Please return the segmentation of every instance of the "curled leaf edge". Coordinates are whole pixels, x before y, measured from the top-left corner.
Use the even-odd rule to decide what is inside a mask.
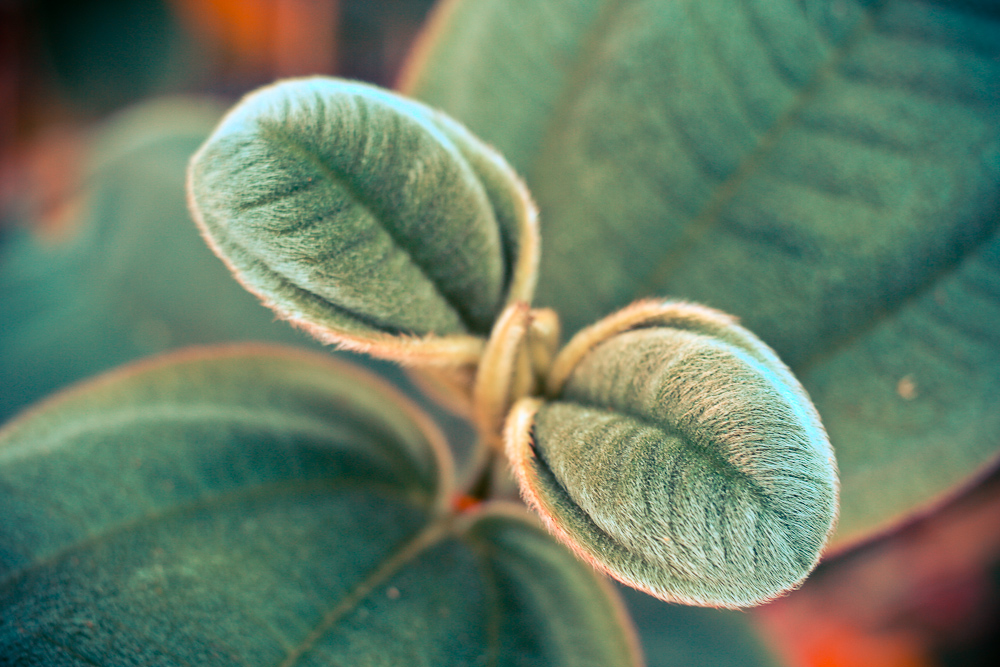
[[[190,346],[140,359],[76,382],[59,390],[24,410],[0,427],[0,444],[15,439],[18,431],[53,410],[104,387],[108,387],[167,367],[217,359],[264,356],[292,361],[306,362],[313,366],[325,366],[327,370],[342,377],[350,377],[378,392],[416,426],[428,445],[435,464],[436,473],[434,498],[428,510],[432,516],[443,516],[450,511],[450,500],[456,485],[453,457],[446,438],[435,422],[413,401],[387,380],[361,367],[347,361],[285,345],[255,342],[240,342],[224,344]]]

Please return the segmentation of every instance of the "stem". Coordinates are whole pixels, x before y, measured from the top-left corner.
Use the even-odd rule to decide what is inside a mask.
[[[472,500],[483,501],[489,499],[492,495],[494,484],[494,470],[498,457],[498,453],[496,449],[491,447],[486,447],[485,461],[479,472],[479,475],[470,487],[467,494]]]
[[[511,406],[520,398],[539,395],[545,386],[559,338],[559,322],[556,313],[549,309],[531,309],[525,302],[516,302],[509,305],[497,319],[479,364],[472,391],[473,411],[475,422],[484,441],[497,450],[503,448],[502,430]]]

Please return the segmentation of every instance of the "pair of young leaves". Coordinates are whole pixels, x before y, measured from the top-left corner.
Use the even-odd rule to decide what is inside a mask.
[[[735,315],[789,364],[814,401],[836,451],[841,485],[839,520],[829,546],[840,551],[930,512],[995,468],[1000,450],[1000,223],[1000,4],[989,0],[446,0],[438,4],[398,86],[403,92],[451,115],[501,152],[526,180],[545,217],[537,303],[556,309],[569,332],[639,298],[664,293],[712,305]]]
[[[251,95],[230,112],[192,161],[188,186],[192,211],[210,245],[248,289],[281,315],[325,341],[425,368],[468,399],[485,439],[503,445],[524,496],[553,534],[601,571],[666,600],[731,607],[757,604],[798,584],[815,564],[836,516],[837,483],[832,453],[819,419],[800,385],[771,350],[728,317],[704,307],[668,302],[640,302],[583,330],[556,355],[557,325],[554,313],[530,310],[538,256],[535,210],[525,189],[500,156],[451,119],[420,104],[363,84],[319,78],[284,82]]]

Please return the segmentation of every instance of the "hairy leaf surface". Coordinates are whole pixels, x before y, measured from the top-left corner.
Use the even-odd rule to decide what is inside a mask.
[[[342,344],[344,335],[364,340],[386,334],[487,335],[517,278],[528,201],[519,182],[500,157],[452,120],[420,104],[365,84],[322,78],[284,81],[252,94],[231,111],[193,159],[188,180],[192,210],[210,243],[246,286],[284,316]]]
[[[729,607],[755,605],[797,585],[815,566],[837,514],[837,480],[832,451],[814,409],[802,389],[773,353],[743,329],[717,318],[701,323],[685,312],[671,322],[627,330],[601,341],[578,361],[558,395],[538,406],[529,430],[530,443],[511,453],[526,500],[540,512],[551,530],[579,554],[623,582],[670,601]]]
[[[633,665],[636,655],[616,600],[597,578],[516,508],[493,507],[457,519],[449,513],[450,461],[440,438],[419,413],[380,381],[325,357],[274,348],[240,347],[190,351],[120,371],[54,398],[9,425],[0,436],[0,652],[24,665],[427,665]]]
[[[986,0],[638,0],[617,3],[598,0],[498,1],[444,3],[404,83],[408,91],[454,115],[506,154],[527,179],[544,219],[539,301],[558,310],[571,331],[638,297],[652,294],[690,299],[736,314],[798,372],[816,399],[841,463],[844,504],[837,541],[857,539],[940,497],[997,456],[1000,322],[996,255],[1000,170],[1000,11]]]

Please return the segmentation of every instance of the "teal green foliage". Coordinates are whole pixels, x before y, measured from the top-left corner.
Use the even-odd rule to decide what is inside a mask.
[[[188,352],[127,369],[60,396],[9,425],[0,438],[0,653],[25,665],[400,665],[630,665],[633,657],[613,600],[589,571],[514,508],[495,506],[465,517],[450,516],[446,502],[451,493],[447,452],[409,407],[378,381],[323,357],[260,347]]]
[[[570,332],[640,296],[655,295],[695,300],[735,314],[786,360],[814,396],[841,464],[843,506],[837,540],[858,539],[941,497],[997,457],[1000,374],[1000,268],[996,260],[1000,171],[1000,19],[996,3],[983,0],[739,0],[637,0],[632,2],[490,0],[452,3],[436,24],[407,91],[455,116],[507,156],[526,178],[542,213],[542,257],[538,302],[557,308]]]
[[[914,508],[928,508],[929,497],[961,491],[954,486],[977,481],[969,474],[994,465],[1000,441],[1000,248],[1000,234],[994,233],[991,239],[879,323],[863,337],[800,374],[826,424],[837,453],[842,482],[841,509],[844,533],[856,533],[868,526],[891,527],[887,517],[899,516]]]
[[[656,327],[624,332],[602,343],[580,361],[559,395],[539,409],[534,429],[538,488],[545,508],[593,561],[623,580],[665,599],[727,607],[747,606],[775,596],[802,581],[818,559],[837,513],[837,483],[833,456],[815,411],[794,379],[762,345],[742,345],[738,334],[725,341],[703,330]]]
[[[614,594],[517,507],[489,503],[464,514],[452,509],[451,458],[431,427],[387,385],[322,357],[261,346],[195,350],[128,368],[51,399],[0,430],[0,658],[14,656],[24,665],[156,664],[635,666],[638,652]],[[507,302],[530,298],[524,189],[499,155],[441,112],[363,84],[316,78],[278,84],[248,97],[224,119],[190,164],[190,205],[210,244],[246,287],[289,320],[323,333],[485,336]],[[809,400],[781,362],[743,330],[656,328],[619,334],[585,356],[562,389],[536,416],[534,452],[548,508],[584,555],[604,570],[667,599],[724,606],[752,605],[797,584],[815,564],[837,512],[833,456]],[[180,344],[238,338],[299,340],[234,284],[202,244],[183,210],[180,171],[217,116],[213,108],[176,105],[148,108],[105,137],[87,184],[83,217],[69,242],[48,247],[26,236],[0,246],[0,371],[8,413],[41,393],[111,365]],[[496,100],[490,123],[519,126],[515,161],[571,147],[574,96],[601,79],[602,56],[575,70],[575,53],[632,46],[602,39],[625,26],[650,40],[638,57],[654,59],[660,21],[641,21],[646,3],[548,6],[532,29],[490,19],[451,34],[490,54],[499,47],[492,30],[521,40],[561,23],[556,43],[538,40],[516,57],[572,68],[568,94],[557,71],[516,61],[494,84],[536,75],[530,105],[491,97],[492,84],[478,87],[469,99]],[[605,122],[607,146],[584,149],[600,168],[552,179],[545,192],[574,199],[573,215],[602,215],[608,202],[627,216],[644,204],[631,178],[657,178],[656,137],[643,128],[638,137]],[[726,665],[725,651],[684,651],[684,627],[748,649],[741,665],[767,661],[736,622],[713,613],[683,617],[666,651],[648,620],[644,611],[653,667],[670,660]],[[587,251],[554,260],[587,276],[575,289],[600,313],[610,303],[602,288],[618,278]],[[693,248],[715,219],[696,223],[684,242]],[[457,71],[480,66],[474,58],[445,59]],[[545,127],[533,124],[537,115],[565,106]],[[602,180],[621,166],[627,187]],[[649,162],[610,164],[631,151]],[[639,252],[634,266],[647,273],[649,256]],[[653,230],[648,251],[658,252],[662,237]]]
[[[81,208],[65,240],[43,241],[28,230],[10,230],[0,247],[0,386],[0,422],[55,389],[139,357],[184,345],[234,340],[265,340],[306,345],[311,339],[274,320],[273,315],[236,284],[200,238],[184,203],[184,176],[187,162],[222,113],[218,106],[201,101],[166,101],[150,103],[112,119],[93,141],[82,191],[78,194]]]
[[[647,667],[675,667],[683,665],[690,667],[772,667],[777,663],[764,647],[752,624],[752,616],[743,612],[666,604],[632,589],[621,587],[620,591],[628,607],[642,641]]]
[[[450,119],[419,104],[367,85],[325,78],[281,82],[249,96],[230,112],[192,161],[190,180],[192,210],[213,246],[243,282],[283,316],[323,329],[353,333],[486,334],[503,305],[516,256],[519,232],[516,200],[521,194],[499,157]]]
[[[814,567],[836,514],[836,479],[832,455],[816,414],[797,382],[768,348],[724,317],[704,315],[694,306],[691,314],[676,316],[687,329],[664,327],[619,335],[583,359],[554,403],[540,410],[535,430],[542,484],[557,531],[565,522],[593,561],[616,577],[667,599],[721,606],[749,606],[795,586]],[[466,218],[465,195],[477,181],[462,179],[456,196],[455,177],[467,163],[438,132],[427,109],[370,86],[324,78],[285,81],[249,95],[229,113],[192,161],[189,183],[193,209],[214,248],[248,286],[280,313],[321,329],[351,328],[350,319],[371,329],[426,326],[430,332],[452,333],[438,313],[466,323],[453,299],[441,299],[446,284],[476,304],[477,269],[490,269],[466,258],[480,254],[484,230],[497,231],[495,219]],[[677,485],[675,471],[682,470],[691,478]],[[484,318],[497,306],[490,299]]]

